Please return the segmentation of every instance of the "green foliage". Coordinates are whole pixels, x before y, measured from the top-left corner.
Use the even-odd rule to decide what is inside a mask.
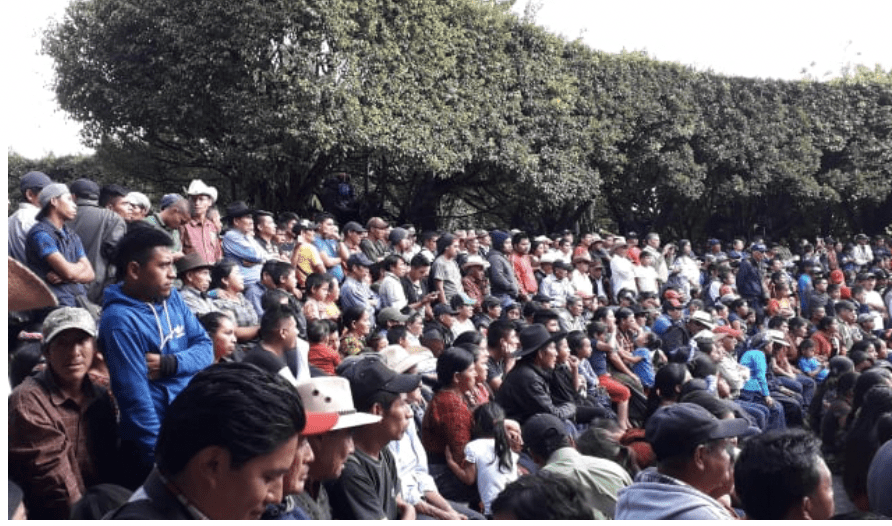
[[[426,227],[501,224],[546,232],[565,227],[658,230],[674,237],[829,234],[851,229],[873,232],[892,220],[892,72],[857,67],[833,83],[793,82],[727,77],[654,60],[642,53],[605,54],[562,39],[509,12],[509,3],[466,0],[86,0],[72,3],[64,20],[46,32],[45,51],[56,60],[56,93],[62,107],[85,125],[85,138],[105,165],[161,188],[177,187],[200,175],[221,188],[221,199],[244,198],[268,209],[309,211],[325,178],[335,170],[353,173],[365,216],[378,212]]]

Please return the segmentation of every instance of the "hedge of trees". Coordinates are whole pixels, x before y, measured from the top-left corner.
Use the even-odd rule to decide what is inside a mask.
[[[768,234],[776,238],[857,231],[880,232],[892,219],[892,74],[854,75],[838,82],[785,81],[730,77],[654,60],[641,53],[607,54],[559,37],[510,12],[508,3],[459,0],[83,0],[71,4],[64,19],[46,31],[44,48],[55,61],[55,90],[61,107],[84,125],[85,142],[96,148],[107,176],[125,175],[164,187],[198,175],[220,186],[224,200],[234,196],[271,210],[308,210],[330,173],[350,172],[366,213],[380,213],[425,227],[502,224],[543,232],[564,228],[655,229],[667,235],[693,237]]]

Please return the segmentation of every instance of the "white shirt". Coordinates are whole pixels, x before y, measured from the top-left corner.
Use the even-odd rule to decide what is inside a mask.
[[[628,259],[614,254],[610,262],[612,275],[611,282],[614,294],[617,296],[622,289],[627,289],[637,294],[637,286],[635,281],[634,264]]]
[[[464,451],[467,462],[475,464],[477,471],[477,485],[479,494],[484,505],[485,515],[491,515],[491,504],[507,485],[518,479],[517,467],[518,455],[511,451],[512,467],[508,472],[503,472],[495,455],[495,441],[492,437],[473,440],[466,445]]]

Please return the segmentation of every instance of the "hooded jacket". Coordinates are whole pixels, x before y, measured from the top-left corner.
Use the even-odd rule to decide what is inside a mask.
[[[166,300],[156,303],[142,302],[122,292],[120,284],[112,284],[105,290],[103,313],[100,321],[98,342],[109,368],[112,388],[121,412],[120,432],[122,441],[134,443],[145,466],[152,466],[155,444],[166,409],[194,375],[213,363],[213,347],[209,336],[174,288]],[[169,373],[158,380],[149,380],[145,357],[146,353],[160,353]]]
[[[659,473],[652,468],[638,473],[632,486],[619,490],[619,497],[616,507],[616,520],[735,520],[730,511],[712,497],[681,481]]]

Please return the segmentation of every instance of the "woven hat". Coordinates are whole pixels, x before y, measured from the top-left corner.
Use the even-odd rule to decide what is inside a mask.
[[[55,296],[44,281],[26,267],[16,260],[8,256],[8,311],[22,311],[57,306],[58,302]]]

